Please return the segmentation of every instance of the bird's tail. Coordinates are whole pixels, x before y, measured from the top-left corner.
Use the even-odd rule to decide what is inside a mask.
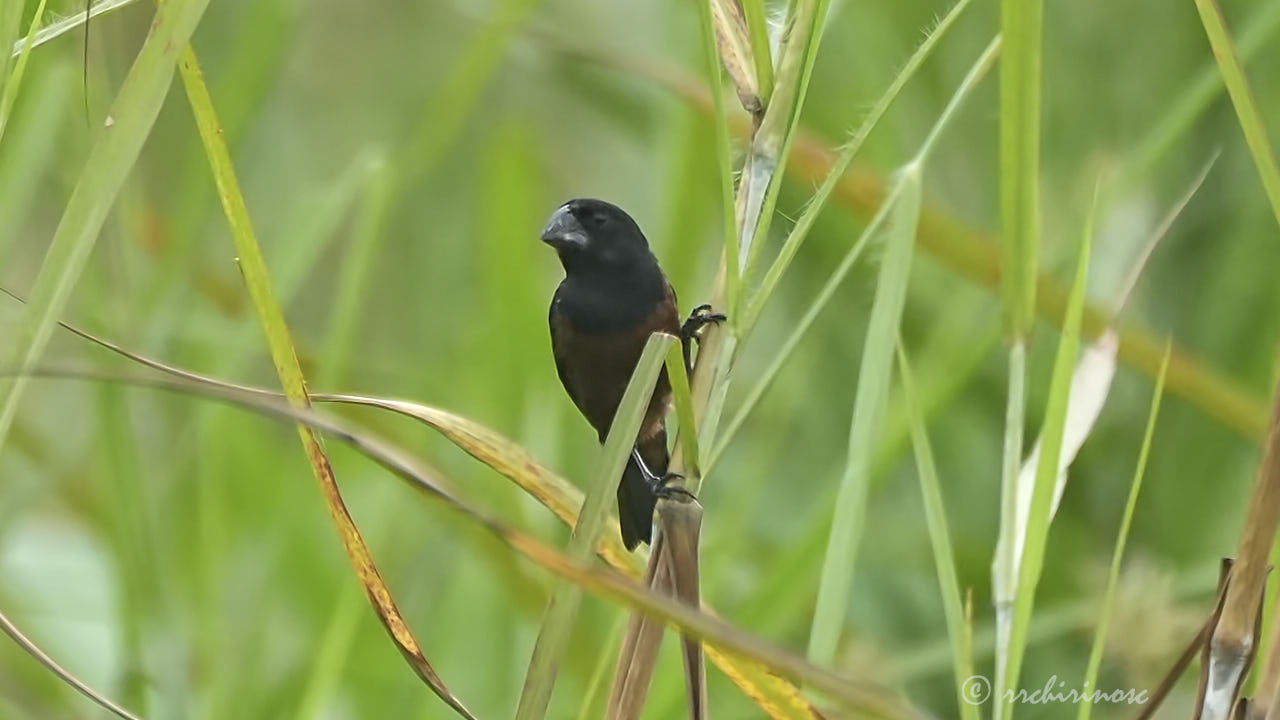
[[[658,499],[633,455],[629,458],[617,490],[618,510],[623,540],[628,550],[634,550],[641,542],[650,543],[652,533],[652,516]],[[660,432],[655,436],[647,439],[636,446],[649,471],[660,478],[667,473],[669,460],[665,432]]]

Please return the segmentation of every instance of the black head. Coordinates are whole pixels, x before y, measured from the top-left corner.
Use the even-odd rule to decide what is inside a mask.
[[[646,265],[654,262],[645,237],[636,222],[622,209],[605,201],[593,199],[573,199],[556,209],[540,238],[555,249],[567,273],[574,274],[582,272],[605,273],[622,273],[639,265]]]

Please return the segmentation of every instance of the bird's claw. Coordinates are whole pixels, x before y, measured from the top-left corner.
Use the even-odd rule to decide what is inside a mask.
[[[681,337],[686,340],[698,338],[700,331],[705,325],[724,322],[727,318],[724,314],[711,312],[712,308],[711,304],[703,304],[693,309],[681,328]]]
[[[669,499],[679,496],[696,502],[696,496],[679,484],[671,484],[675,481],[686,479],[682,474],[669,472],[660,478],[654,476],[649,478],[651,488],[655,496],[661,499]]]

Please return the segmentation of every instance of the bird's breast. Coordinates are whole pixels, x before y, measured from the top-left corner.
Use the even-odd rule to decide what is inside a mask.
[[[655,332],[679,333],[679,320],[673,296],[646,308],[646,313],[631,321],[625,329],[609,329],[601,331],[565,307],[564,298],[558,296],[552,312],[551,332],[554,352],[564,374],[563,378],[573,399],[602,438],[611,424],[626,387],[634,371],[649,336]],[[664,370],[661,374],[648,408],[641,436],[646,437],[659,430],[670,400],[670,386]]]

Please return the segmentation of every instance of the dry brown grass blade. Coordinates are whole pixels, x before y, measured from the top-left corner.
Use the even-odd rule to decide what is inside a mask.
[[[0,630],[10,637],[16,644],[52,673],[93,702],[116,716],[125,720],[141,720],[140,718],[109,699],[76,677],[57,663],[19,630],[8,617],[0,612]]]
[[[572,526],[582,501],[582,493],[576,486],[541,465],[519,445],[491,429],[447,411],[411,402],[353,395],[312,393],[314,401],[364,405],[392,411],[424,422],[453,442],[461,449],[515,483],[550,509],[563,521]],[[798,687],[752,660],[723,647],[708,642],[704,648],[707,657],[771,717],[779,719],[821,718],[820,712],[803,696]],[[628,697],[632,703],[642,700],[652,676],[652,665],[660,645],[663,625],[646,615],[638,615],[630,619],[621,657],[631,659],[620,669],[621,685],[616,677],[609,707]],[[626,551],[613,518],[597,549],[599,555],[615,568],[637,579],[642,575],[641,557]],[[652,553],[659,553],[663,539],[659,532]]]
[[[433,474],[412,455],[372,434],[307,408],[300,408],[280,402],[276,393],[260,389],[247,393],[228,388],[223,383],[188,373],[186,377],[135,377],[96,372],[39,369],[26,375],[33,377],[86,380],[158,389],[209,398],[274,418],[292,421],[329,435],[349,445],[407,483],[469,519],[529,561],[596,594],[607,597],[672,624],[694,636],[770,668],[785,677],[802,682],[843,705],[857,716],[907,720],[921,717],[914,709],[880,687],[852,681],[817,666],[790,652],[778,649],[714,616],[654,592],[621,573],[576,562],[557,549],[500,522],[486,512],[462,502],[436,483]]]
[[[663,636],[663,625],[646,614],[634,614],[629,618],[615,671],[615,675],[606,712],[608,720],[622,720],[639,716],[648,692]],[[643,585],[664,596],[671,596],[673,587],[668,565],[664,563],[651,563],[646,569]],[[651,549],[652,554],[663,554],[666,543],[662,534],[658,533]]]
[[[1147,700],[1135,720],[1149,720],[1160,707],[1198,652],[1202,650],[1212,629],[1215,625],[1220,614],[1230,570],[1230,560],[1224,559],[1220,572],[1217,597],[1213,612],[1201,627]]]
[[[663,563],[670,573],[672,595],[681,602],[695,609],[701,607],[699,568],[699,542],[703,507],[695,500],[673,498],[660,501],[657,509],[661,534],[665,538]],[[697,638],[683,635],[681,639],[690,707],[690,717],[694,720],[702,720],[709,713],[705,669],[701,645]]]
[[[282,309],[274,297],[270,276],[256,236],[214,105],[193,48],[189,44],[183,51],[179,69],[226,216],[242,276],[258,316],[276,370],[288,402],[297,409],[311,407],[305,381]],[[463,717],[474,717],[444,683],[429,663],[397,606],[344,502],[329,460],[313,429],[299,424],[298,434],[342,543],[379,619],[412,669],[441,700]]]
[[[310,393],[313,401],[362,405],[396,412],[425,423],[452,441],[461,449],[515,483],[549,509],[566,524],[573,525],[583,499],[581,491],[567,480],[545,468],[519,445],[489,428],[452,413],[416,403],[351,395]],[[772,672],[758,662],[729,649],[707,644],[703,649],[714,664],[771,717],[780,720],[821,719],[821,715],[794,684]],[[280,393],[218,380],[144,356],[60,320],[61,327],[90,342],[144,366],[175,377],[201,384],[210,384],[252,395],[280,397]],[[615,521],[612,517],[597,549],[599,555],[616,569],[633,578],[640,578],[642,573],[641,558],[625,550]],[[661,639],[661,623],[649,620],[647,615],[638,615],[633,621],[638,618],[655,626]],[[22,298],[1,287],[1,292],[21,302]],[[662,542],[660,534],[655,544]]]
[[[719,55],[730,77],[743,108],[754,117],[759,116],[764,110],[745,19],[737,0],[696,0],[700,2],[709,2]]]
[[[1251,717],[1255,720],[1280,720],[1280,703],[1277,703],[1277,694],[1280,690],[1280,623],[1273,623],[1272,630],[1268,646],[1268,653],[1260,668],[1259,681],[1251,709]],[[1280,600],[1273,599],[1272,603],[1280,603]]]
[[[1205,672],[1207,681],[1200,720],[1226,720],[1230,715],[1259,643],[1256,631],[1268,570],[1268,557],[1280,525],[1280,393],[1278,391],[1270,429],[1267,436],[1241,540],[1228,585],[1221,615],[1209,642]]]

